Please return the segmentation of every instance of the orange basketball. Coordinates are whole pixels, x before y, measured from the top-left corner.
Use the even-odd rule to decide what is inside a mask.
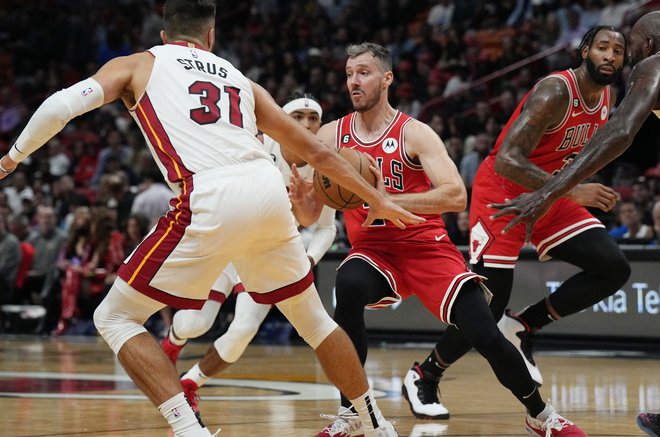
[[[356,208],[364,203],[361,198],[347,189],[342,187],[323,174],[315,171],[313,177],[313,184],[316,192],[323,203],[334,209],[341,210],[347,210]],[[346,148],[340,148],[338,153],[352,165],[359,174],[370,184],[376,187],[376,176],[369,170],[370,162],[365,154],[354,149]]]

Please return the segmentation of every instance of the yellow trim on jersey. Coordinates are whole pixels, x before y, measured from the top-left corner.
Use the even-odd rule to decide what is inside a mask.
[[[128,282],[129,286],[133,282],[140,271],[146,262],[169,234],[171,231],[175,222],[177,222],[183,210],[179,210],[179,206],[183,203],[181,196],[187,192],[187,185],[185,179],[183,179],[177,162],[168,152],[164,150],[162,143],[156,132],[152,126],[142,106],[138,103],[137,109],[140,111],[148,127],[156,141],[159,148],[163,153],[171,159],[178,177],[183,182],[182,187],[182,191],[177,198],[178,202],[174,209],[179,211],[171,222],[168,229],[155,245],[150,250],[135,270]]]

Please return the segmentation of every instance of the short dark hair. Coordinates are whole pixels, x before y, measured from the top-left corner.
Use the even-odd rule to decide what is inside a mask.
[[[300,99],[301,98],[305,98],[309,99],[318,103],[320,103],[319,101],[313,94],[309,93],[305,93],[298,91],[297,91],[286,97],[285,103],[288,103],[294,100]]]
[[[346,49],[346,54],[349,58],[353,58],[367,52],[372,54],[376,58],[384,72],[391,71],[392,69],[392,58],[389,50],[386,48],[378,44],[369,42],[364,42],[359,44],[351,44]]]
[[[591,47],[596,36],[601,30],[605,30],[621,34],[623,38],[624,42],[624,64],[628,63],[627,54],[627,48],[628,42],[625,34],[621,30],[614,26],[599,25],[593,27],[586,32],[577,49],[577,56],[578,64],[581,64],[584,60],[582,57],[582,50],[586,47],[590,48]]]
[[[215,21],[216,7],[216,0],[167,0],[164,5],[163,10],[164,29],[170,37],[174,36],[187,35],[195,37],[201,37],[206,30],[205,26],[208,21]]]

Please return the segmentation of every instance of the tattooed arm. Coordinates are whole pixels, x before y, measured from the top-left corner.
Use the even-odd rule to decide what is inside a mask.
[[[495,158],[495,172],[518,184],[532,191],[540,188],[553,177],[527,158],[536,148],[546,130],[559,125],[570,108],[570,95],[565,82],[557,78],[548,78],[538,83],[529,96],[520,114],[510,127]]]

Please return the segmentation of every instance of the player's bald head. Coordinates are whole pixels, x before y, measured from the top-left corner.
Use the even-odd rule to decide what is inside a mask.
[[[646,14],[639,19],[633,26],[630,33],[630,45],[631,59],[633,64],[660,51],[660,11],[654,11]]]

